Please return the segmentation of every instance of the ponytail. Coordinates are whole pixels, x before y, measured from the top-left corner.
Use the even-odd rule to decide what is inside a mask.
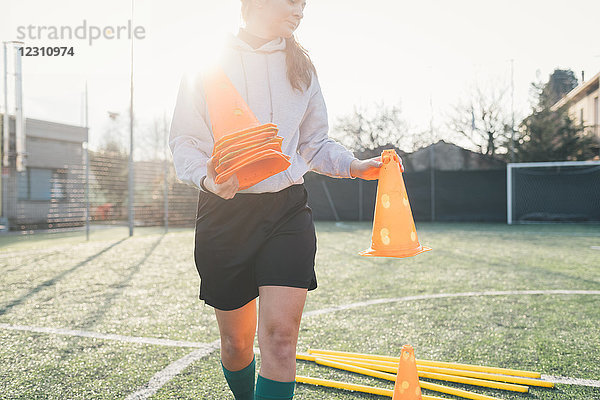
[[[316,75],[316,70],[306,50],[296,41],[293,35],[286,39],[286,51],[287,77],[292,87],[302,92],[310,86],[312,78],[311,72]],[[302,84],[304,85],[304,89],[302,88]]]

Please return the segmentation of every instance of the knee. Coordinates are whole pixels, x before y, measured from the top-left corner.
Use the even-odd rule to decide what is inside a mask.
[[[222,351],[231,354],[242,354],[248,351],[253,348],[254,342],[254,338],[250,339],[250,338],[235,336],[221,336],[221,347]]]
[[[274,327],[265,330],[264,334],[259,334],[259,345],[261,349],[261,353],[264,350],[279,359],[286,359],[291,358],[295,359],[296,353],[296,349],[298,334],[296,330],[279,327]]]

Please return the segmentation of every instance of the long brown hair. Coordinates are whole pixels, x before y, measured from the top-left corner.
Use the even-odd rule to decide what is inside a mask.
[[[307,50],[298,43],[293,34],[290,38],[285,38],[286,42],[286,54],[287,76],[290,83],[293,88],[301,92],[305,90],[310,86],[312,78],[311,72],[316,75],[316,70],[311,60]],[[242,4],[242,18],[247,22],[250,5],[250,0],[241,0]],[[303,83],[304,88],[301,87]]]

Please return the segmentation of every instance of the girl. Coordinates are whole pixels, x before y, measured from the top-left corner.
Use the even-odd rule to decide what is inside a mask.
[[[244,25],[236,36],[230,35],[223,53],[220,65],[261,123],[271,122],[277,124],[283,140],[282,151],[291,157],[288,169],[240,192],[235,174],[223,184],[215,183],[216,172],[211,156],[214,143],[201,78],[181,84],[171,127],[169,142],[178,178],[185,183],[200,188],[195,231],[195,263],[201,279],[199,298],[214,308],[221,338],[221,363],[226,380],[236,399],[292,399],[295,386],[296,350],[300,321],[308,290],[317,288],[314,266],[316,239],[311,210],[307,204],[307,193],[303,184],[303,176],[309,169],[325,175],[342,178],[378,179],[380,159],[357,160],[350,151],[328,137],[327,112],[315,69],[307,53],[296,41],[293,35],[303,17],[305,2],[298,0],[241,0]],[[258,316],[258,341],[261,358],[260,370],[255,384],[255,361],[253,347],[257,324],[256,297],[260,297]]]

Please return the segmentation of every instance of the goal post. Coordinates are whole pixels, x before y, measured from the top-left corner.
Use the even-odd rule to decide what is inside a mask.
[[[600,222],[600,161],[566,161],[564,162],[546,162],[512,163],[507,164],[507,224],[530,222]]]

